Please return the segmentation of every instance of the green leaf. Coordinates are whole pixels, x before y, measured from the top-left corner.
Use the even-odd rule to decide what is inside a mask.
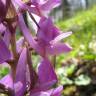
[[[75,64],[71,64],[71,65],[66,67],[66,74],[67,76],[71,76],[74,72],[76,68],[76,65]]]
[[[69,85],[73,84],[73,81],[66,77],[62,77],[60,83],[62,85]]]
[[[75,82],[75,84],[80,86],[81,85],[87,85],[91,83],[91,81],[90,77],[89,77],[86,75],[82,75],[84,74],[81,75],[76,78],[74,84]]]

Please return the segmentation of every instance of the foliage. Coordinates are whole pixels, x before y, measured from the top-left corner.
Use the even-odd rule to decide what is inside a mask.
[[[60,66],[61,65],[57,66],[59,69],[57,69],[57,72],[60,79],[60,81],[59,83],[64,85],[64,96],[95,96],[96,94],[95,89],[96,91],[96,73],[95,75],[96,69],[96,34],[96,7],[93,7],[93,8],[83,12],[80,12],[75,16],[70,19],[62,21],[56,22],[57,26],[59,26],[64,32],[66,31],[70,31],[70,29],[73,33],[73,35],[72,35],[67,39],[65,40],[68,42],[73,46],[73,50],[68,54],[65,55],[63,54],[58,57],[57,58],[57,63],[61,64],[62,68],[59,68]],[[70,58],[74,59],[74,58],[76,59],[72,61]]]
[[[73,35],[68,38],[69,39],[65,41],[71,42],[70,43],[73,47],[73,51],[66,57],[72,56],[70,57],[75,57],[79,56],[86,59],[90,59],[91,60],[96,58],[96,41],[95,43],[96,39],[96,17],[95,19],[96,15],[96,7],[93,7],[93,8],[83,12],[79,12],[77,15],[70,19],[64,21],[60,21],[56,23],[58,27],[59,26],[65,33],[65,31],[69,31],[72,30],[73,34]]]
[[[96,95],[96,86],[95,88],[96,84],[96,61],[94,60],[86,60],[82,59],[77,62],[72,63],[72,60],[71,63],[66,62],[68,63],[65,65],[66,64],[62,64],[62,67],[57,69],[57,73],[59,77],[59,83],[63,85],[64,87],[63,96],[87,96],[89,94],[90,94],[89,96],[94,96],[95,93]]]
[[[7,67],[2,67],[4,68],[0,68],[0,79],[9,73],[9,68]]]

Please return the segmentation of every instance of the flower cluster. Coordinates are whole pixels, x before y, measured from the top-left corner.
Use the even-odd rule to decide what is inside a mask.
[[[60,5],[60,0],[0,0],[0,64],[5,64],[5,61],[10,67],[10,72],[4,77],[0,80],[0,92],[1,92],[8,95],[9,96],[55,96],[61,96],[61,91],[62,93],[63,87],[61,86],[57,87],[56,85],[58,81],[57,76],[55,72],[54,62],[49,58],[55,58],[55,56],[59,55],[59,54],[68,52],[72,49],[71,48],[68,44],[61,42],[62,39],[67,37],[72,34],[70,33],[72,32],[63,33],[53,24],[52,20],[49,16],[48,18],[48,13],[54,8],[59,5]],[[37,32],[35,32],[35,36],[32,36],[31,30],[28,27],[25,22],[24,18],[24,14],[26,14],[26,12],[29,14],[30,18],[34,21],[37,26]],[[37,72],[36,70],[33,66],[32,60],[31,59],[32,53],[33,51],[37,53],[41,58],[41,59],[37,67]],[[22,33],[22,37],[17,41],[16,40],[16,29],[19,28]],[[39,23],[37,23],[33,14],[37,15],[40,19]]]

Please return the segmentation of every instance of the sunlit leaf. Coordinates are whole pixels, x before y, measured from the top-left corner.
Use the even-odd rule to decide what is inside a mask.
[[[75,79],[75,84],[78,85],[87,85],[91,83],[91,81],[90,77],[89,77],[86,75],[82,75],[84,74],[81,75]]]

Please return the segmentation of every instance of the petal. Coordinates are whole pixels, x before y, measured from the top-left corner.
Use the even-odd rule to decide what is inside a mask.
[[[59,5],[60,5],[61,1],[62,0],[47,0],[47,2],[41,6],[41,9],[44,10],[48,11],[49,9],[49,11],[55,7]]]
[[[17,95],[21,96],[23,95],[20,95],[20,91],[23,87],[23,83],[19,81],[18,82],[14,84],[15,92],[15,96],[19,96]],[[19,91],[19,95],[18,93]]]
[[[5,43],[7,46],[8,47],[9,47],[11,36],[10,31],[8,29],[5,31],[4,38],[3,39]]]
[[[36,52],[39,53],[37,52],[42,53],[39,48],[43,49],[39,46],[41,45],[38,45],[38,44],[33,38],[30,32],[30,31],[25,24],[23,17],[20,13],[19,15],[18,17],[19,25],[20,29],[21,27],[22,33],[24,36],[26,40],[30,45],[33,49],[35,49]]]
[[[45,86],[50,87],[53,85],[57,82],[57,77],[54,70],[52,65],[51,64],[49,60],[45,59],[40,63],[40,64],[38,68],[38,78],[40,83],[40,87],[41,86],[46,88],[47,87]]]
[[[32,4],[35,4],[33,5],[38,4],[40,3],[40,0],[31,0]]]
[[[13,89],[13,79],[11,75],[12,74],[9,74],[7,75],[0,80],[0,83],[5,85],[6,88],[10,88]]]
[[[16,94],[19,94],[16,96],[23,96],[26,89],[26,66],[27,58],[26,54],[27,50],[28,49],[24,48],[21,54],[17,65],[16,74],[16,81],[14,82],[18,83],[16,82],[21,82],[22,86],[23,87],[19,90],[18,91]]]
[[[48,18],[42,17],[39,23],[40,29],[39,27],[37,35],[38,39],[45,41],[47,43],[48,43],[52,40],[57,36],[59,35],[59,31],[54,25],[51,19],[52,18]],[[46,37],[47,37],[47,38],[46,39]]]
[[[49,54],[54,55],[58,55],[64,53],[66,53],[72,50],[72,48],[67,44],[61,43],[57,43],[52,45],[47,47],[46,49],[46,53]]]
[[[11,58],[11,56],[10,52],[7,47],[3,40],[0,38],[0,64]]]
[[[71,35],[73,33],[71,32],[65,32],[67,33],[62,33],[53,39],[50,43],[51,44],[52,44],[56,43],[65,38]]]
[[[27,27],[25,23],[22,15],[20,13],[18,16],[18,20],[19,26],[22,31],[22,33],[27,41],[31,46],[33,48],[37,47],[36,46],[36,43],[31,34],[29,29]]]
[[[14,0],[13,4],[14,3],[15,3],[19,5],[19,9],[22,8],[20,9],[27,10],[31,13],[33,13],[39,16],[41,16],[41,13],[39,9],[35,6],[29,6],[23,2],[21,1],[23,0]]]
[[[43,84],[39,82],[38,84],[37,82],[37,86],[33,87],[35,88],[31,90],[31,93],[36,93],[37,92],[49,90],[49,88],[51,88],[55,83],[56,85],[57,80],[53,80],[48,82],[44,84]]]
[[[6,30],[6,26],[4,26],[0,21],[0,33],[2,33]]]

